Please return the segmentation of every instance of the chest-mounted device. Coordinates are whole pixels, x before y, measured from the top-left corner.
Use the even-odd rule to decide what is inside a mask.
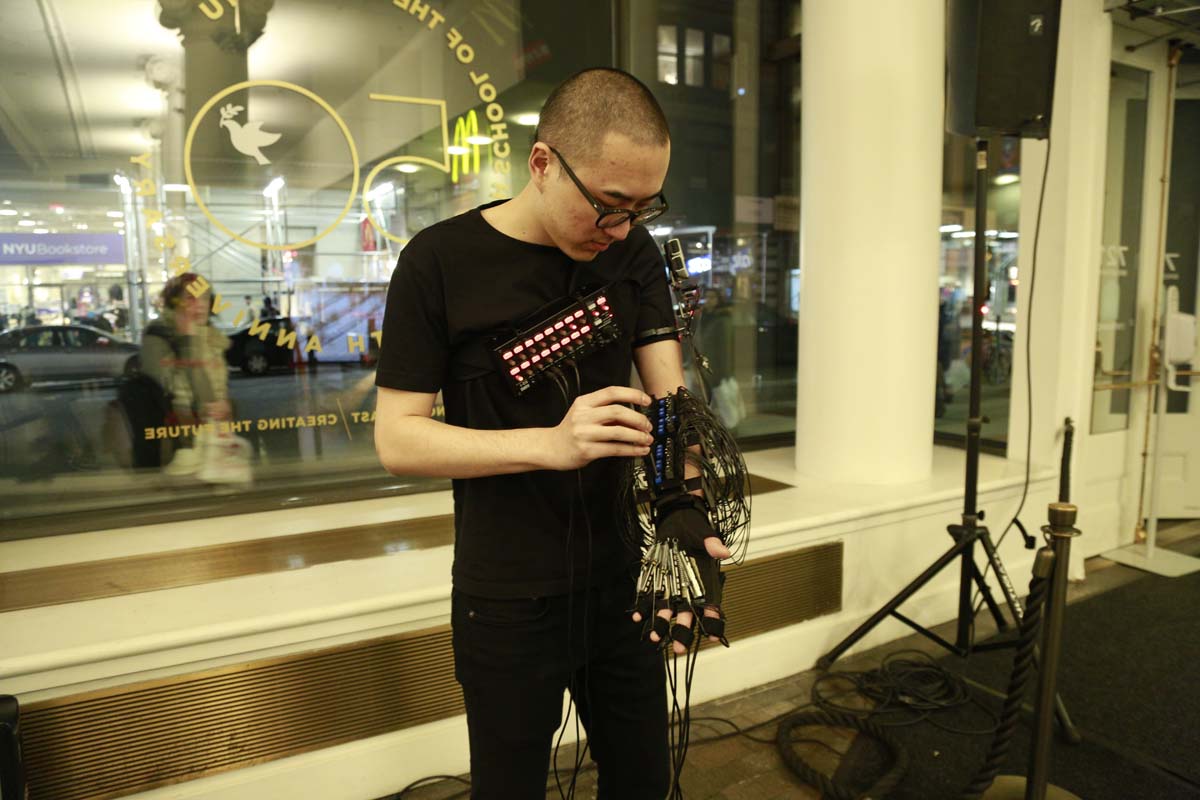
[[[569,360],[577,361],[619,339],[620,331],[607,297],[607,289],[603,288],[578,298],[568,298],[567,304],[551,314],[537,320],[509,338],[493,342],[492,355],[507,384],[516,396],[522,396],[552,369]]]

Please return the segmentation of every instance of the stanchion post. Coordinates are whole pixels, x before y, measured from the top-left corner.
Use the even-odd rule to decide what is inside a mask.
[[[1056,693],[1057,673],[1062,647],[1061,635],[1066,606],[1066,596],[1071,540],[1080,533],[1074,526],[1077,516],[1077,507],[1069,503],[1056,502],[1049,505],[1049,524],[1041,529],[1049,538],[1054,554],[1054,566],[1043,631],[1042,657],[1035,716],[1034,738],[1030,753],[1028,780],[1026,784],[1026,800],[1044,800],[1046,796]]]

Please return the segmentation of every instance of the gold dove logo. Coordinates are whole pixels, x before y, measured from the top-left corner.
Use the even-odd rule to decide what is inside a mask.
[[[235,119],[244,109],[241,105],[227,104],[220,109],[220,126],[228,131],[232,146],[241,153],[253,157],[259,165],[266,165],[272,162],[262,153],[262,149],[277,142],[282,134],[262,130],[260,121],[248,121],[243,125]]]

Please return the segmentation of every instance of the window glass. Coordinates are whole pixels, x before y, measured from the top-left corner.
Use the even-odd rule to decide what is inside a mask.
[[[937,337],[937,368],[935,398],[935,435],[949,441],[965,440],[969,401],[972,315],[974,291],[974,244],[977,236],[985,236],[987,285],[978,289],[985,294],[983,319],[981,413],[990,420],[981,431],[984,442],[1002,448],[1007,441],[1020,272],[1018,267],[1020,176],[1020,139],[994,136],[989,142],[988,220],[975,221],[975,140],[947,133],[944,141],[943,206]]]
[[[658,25],[657,30],[657,78],[659,82],[670,84],[678,84],[678,53],[677,30],[674,25]]]
[[[1185,58],[1178,68],[1173,114],[1171,156],[1165,250],[1167,259],[1163,266],[1163,291],[1177,290],[1179,313],[1196,315],[1200,306],[1200,177],[1200,148],[1195,147],[1200,138],[1200,64]],[[1173,425],[1181,425],[1195,437],[1200,429],[1195,423],[1196,405],[1192,402],[1196,388],[1189,391],[1168,390],[1166,397],[1166,409],[1169,416],[1192,414],[1190,426],[1181,419]],[[1200,366],[1194,361],[1177,365],[1176,385],[1184,387],[1196,387],[1194,373]]]
[[[59,345],[58,337],[55,330],[50,328],[46,328],[36,330],[26,333],[21,346],[26,349],[30,349],[51,348]]]
[[[727,90],[729,86],[731,73],[731,40],[729,36],[724,34],[713,34],[712,41],[712,88],[719,90]]]
[[[53,42],[35,3],[6,7],[2,74],[23,77],[6,84],[6,111],[19,112],[19,124],[0,126],[0,328],[28,328],[27,342],[53,341],[47,326],[74,322],[114,334],[103,355],[33,354],[20,365],[21,381],[0,384],[0,417],[13,422],[0,433],[0,529],[24,534],[100,528],[189,515],[292,506],[340,493],[339,499],[445,488],[446,482],[386,476],[373,449],[374,378],[386,289],[401,247],[425,226],[495,199],[510,197],[528,179],[525,163],[538,111],[552,87],[582,68],[613,63],[613,4],[512,3],[477,0],[440,5],[350,0],[329,15],[318,2],[263,3],[57,0]],[[163,295],[181,272],[202,277],[201,297]],[[48,52],[73,64],[66,91],[46,91],[63,80]],[[154,415],[155,392],[173,396],[170,416]],[[189,334],[201,354],[194,359],[179,348]],[[36,472],[38,492],[23,482]]]
[[[704,31],[689,27],[686,31],[684,59],[685,57],[685,83],[689,86],[704,86]]]
[[[663,30],[683,30],[684,81],[653,84],[672,127],[672,162],[665,189],[672,208],[650,226],[658,241],[679,238],[692,277],[703,288],[695,327],[695,340],[710,369],[699,371],[689,348],[684,349],[690,387],[701,391],[706,377],[714,408],[745,445],[763,436],[784,445],[795,428],[799,239],[800,58],[797,47],[778,60],[765,58],[776,43],[800,33],[800,2],[699,4],[663,1],[630,4],[621,23],[633,32],[631,71],[649,83],[656,74],[653,58],[662,53]],[[736,50],[748,70],[734,75],[729,55]]]
[[[62,329],[61,333],[63,337],[65,346],[74,348],[87,347],[95,344],[100,335],[97,332],[77,327]]]
[[[1095,371],[1091,431],[1097,433],[1126,429],[1129,423],[1130,382],[1132,377],[1137,308],[1136,301],[1141,245],[1141,224],[1146,146],[1147,108],[1149,73],[1114,62],[1111,66],[1106,164],[1098,313],[1095,350]]]

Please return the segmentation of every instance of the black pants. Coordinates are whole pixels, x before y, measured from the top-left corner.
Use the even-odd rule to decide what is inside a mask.
[[[597,766],[600,800],[664,800],[670,784],[664,671],[660,651],[640,638],[641,625],[631,622],[628,611],[634,591],[632,578],[566,596],[503,600],[480,598],[454,591],[451,605],[456,676],[463,689],[469,731],[472,795],[475,800],[542,800],[545,796],[552,742],[562,721],[563,690],[569,688],[588,736],[590,752]],[[558,773],[569,782],[574,762],[568,762]]]

